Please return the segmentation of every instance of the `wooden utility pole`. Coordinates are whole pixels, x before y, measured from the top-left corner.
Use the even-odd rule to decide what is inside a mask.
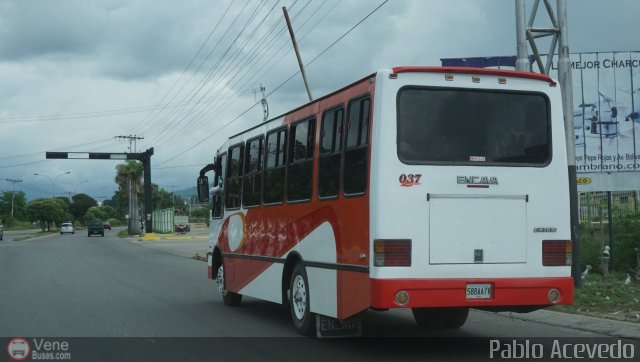
[[[307,79],[304,67],[301,58],[295,37],[288,14],[286,7],[282,7],[283,10],[288,29],[290,34],[297,59],[303,79],[306,89],[308,95],[309,101],[313,101],[313,99]]]

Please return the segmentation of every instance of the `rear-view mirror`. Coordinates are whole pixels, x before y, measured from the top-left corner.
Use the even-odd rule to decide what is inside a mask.
[[[209,200],[209,186],[208,177],[206,176],[199,176],[197,180],[197,186],[198,198],[200,202],[208,202]]]

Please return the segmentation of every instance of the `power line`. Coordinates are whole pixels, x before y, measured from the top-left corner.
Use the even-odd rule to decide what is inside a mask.
[[[224,55],[210,70],[206,77],[203,81],[207,81],[212,78],[214,73],[219,67],[224,58]],[[276,24],[272,25],[267,34],[264,35],[259,43],[266,46],[270,43],[262,41],[267,38],[271,35],[273,31],[276,27],[278,23],[283,20],[279,17]],[[225,106],[231,102],[235,102],[239,97],[239,93],[236,96],[224,102],[224,104],[220,104],[217,108],[221,108]],[[201,108],[199,112],[193,118],[197,119],[199,115],[203,115],[206,110],[207,109]],[[189,122],[190,126],[186,126],[190,129],[192,129],[196,126],[193,121]],[[196,109],[194,108],[183,115],[184,119],[189,113],[193,113]],[[173,132],[172,139],[181,134],[181,132]],[[230,94],[232,90],[228,90],[224,92],[225,97]],[[213,90],[211,88],[204,93],[207,94]],[[199,92],[202,88],[202,85],[198,90]],[[246,54],[245,57],[250,55]],[[296,0],[294,4],[298,1]]]
[[[209,34],[189,63],[178,78],[172,85],[162,98],[158,103],[153,111],[149,113],[141,123],[142,125],[149,118],[162,102],[171,92],[182,78],[186,72],[190,67],[212,36],[217,30],[222,21],[225,17],[235,2],[235,0],[233,0],[229,5]],[[201,62],[197,68],[192,74],[192,75],[174,95],[169,102],[172,102],[197,73],[203,65],[209,58],[213,52],[210,52]],[[162,107],[162,109],[153,117],[150,119],[153,120],[159,113],[164,111],[167,107]],[[215,49],[219,43],[219,41],[214,48]]]
[[[261,26],[266,20],[269,14],[273,12],[279,2],[277,0],[268,12],[249,34],[243,43],[236,49],[235,54],[231,55],[230,59],[226,61],[226,67],[219,71],[223,74],[227,74],[238,73],[234,71],[231,71],[230,66],[235,63],[238,57],[243,51]],[[180,135],[186,133],[186,131],[192,127],[197,127],[197,115],[189,121],[186,121],[181,127],[180,129],[167,139],[168,143],[173,141]],[[186,120],[190,113],[186,113],[183,117],[181,121],[182,122]],[[230,80],[222,87],[225,88],[229,84]],[[244,55],[239,62],[248,56]],[[202,96],[206,97],[208,91]],[[245,29],[248,27],[249,23],[246,24]],[[204,109],[203,109],[198,113],[203,113]],[[231,79],[235,77],[234,75]]]
[[[99,118],[148,112],[157,106],[140,106],[138,107],[125,108],[110,110],[98,111],[57,115],[35,115],[6,117],[0,117],[0,124],[26,123],[56,121],[73,120],[91,118]],[[189,102],[183,102],[174,104],[170,103],[162,104],[163,109],[170,108],[177,108],[189,105]],[[215,97],[207,99],[207,103],[214,101]]]
[[[129,141],[129,152],[131,152],[135,153],[136,151],[136,144],[137,140],[141,140],[145,138],[135,135],[129,135],[127,136],[115,136],[114,138],[124,139],[128,139]],[[133,143],[133,147],[132,149],[132,145]]]
[[[288,43],[288,40],[285,39],[278,50],[267,61],[263,63],[262,67],[257,71],[254,74],[258,73],[282,51]],[[204,110],[200,110],[202,111],[194,117],[195,119],[200,118],[200,121],[196,123],[198,126],[206,119],[202,118]],[[307,7],[311,3],[308,1],[292,19],[296,19]],[[283,54],[278,61],[274,62],[267,72],[271,71],[272,68],[287,54]],[[311,16],[302,24],[306,24],[317,11],[319,8],[311,14]],[[220,106],[220,108],[229,106],[229,102],[228,102]],[[284,34],[286,32],[286,28],[281,28],[281,34]],[[310,30],[310,31],[317,26],[319,22],[317,22]],[[336,6],[334,5],[330,11],[323,16],[326,16]],[[225,86],[230,86],[230,80]],[[242,80],[245,77],[241,77],[238,82]],[[241,86],[244,87],[247,82],[246,82]],[[220,113],[216,110],[214,114]],[[279,18],[279,21],[282,21],[282,18]],[[234,77],[237,75],[235,73]]]
[[[264,39],[271,34],[282,21],[282,17],[278,17],[276,24],[272,25],[267,34],[243,56],[236,67],[238,71],[227,71],[228,67],[222,72],[226,74],[233,74],[223,87],[227,89],[237,88],[232,83],[235,78],[242,73],[247,74],[234,83],[238,83],[248,74],[245,70],[253,59],[259,59],[255,54],[263,50],[259,48],[262,43],[266,46],[270,43],[265,44]],[[198,113],[193,116],[191,121],[188,122],[183,128],[185,132],[178,132],[166,141],[169,143],[181,134],[185,133],[187,128],[191,129],[199,127],[205,120],[204,115],[205,109],[201,109]],[[234,103],[238,97],[231,99],[223,104],[219,105],[218,109],[212,111],[214,115],[218,114],[219,110],[229,106],[229,103]],[[308,6],[310,4],[310,0],[309,0],[293,18],[297,18]],[[277,4],[274,4],[270,11],[271,13]],[[265,16],[258,26],[262,24],[266,18]],[[242,86],[243,88],[250,81],[247,81]],[[286,28],[282,28],[281,33],[285,32]],[[269,42],[275,40],[274,36]],[[247,42],[244,43],[243,47],[245,47]],[[257,70],[254,74],[260,73]],[[229,89],[226,93],[232,92]],[[250,59],[247,61],[243,61],[248,58]],[[252,33],[255,33],[255,29]]]
[[[19,167],[29,165],[41,163],[46,162],[46,160],[41,160],[39,161],[29,162],[25,163],[17,164],[10,165],[0,166],[0,169],[15,167]]]
[[[34,152],[30,153],[5,156],[0,157],[0,161],[2,159],[8,159],[23,158],[36,155],[41,155],[46,152],[49,151],[55,151],[64,149],[75,148],[88,145],[94,145],[99,143],[103,143],[107,141],[112,141],[111,137],[106,139],[103,139],[95,141],[80,144],[72,146],[67,146],[63,148],[43,150],[44,151]]]
[[[212,49],[207,56],[205,60],[208,60],[215,51],[222,41],[225,38],[244,11],[249,3],[247,2],[237,15],[232,21],[218,41]],[[164,128],[160,130],[159,134],[166,132],[171,126],[174,121],[170,121],[169,123],[165,124]],[[206,78],[210,71],[205,76],[194,89],[200,87],[204,86],[208,80]],[[190,90],[183,99],[184,100],[188,99],[190,101],[194,100],[197,91],[189,98]],[[165,116],[163,120],[169,120],[175,112],[171,112],[169,115]],[[157,136],[149,143],[152,144],[157,140]],[[199,66],[198,70],[201,68]],[[199,85],[202,84],[202,86]]]
[[[256,102],[242,113],[213,132],[200,141],[196,143],[184,151],[178,153],[165,161],[163,161],[155,166],[159,166],[169,162],[198,146],[221,131],[225,128],[239,119],[260,103],[261,102]],[[385,0],[381,3],[364,17],[354,25],[336,40],[305,65],[309,66],[314,62],[325,53],[343,39],[389,1],[390,0]],[[282,87],[301,72],[297,71],[287,79],[270,92],[267,97],[278,91]]]

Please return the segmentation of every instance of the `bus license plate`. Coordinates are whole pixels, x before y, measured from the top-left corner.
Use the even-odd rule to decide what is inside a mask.
[[[492,284],[468,284],[466,287],[466,299],[490,299],[492,295]]]

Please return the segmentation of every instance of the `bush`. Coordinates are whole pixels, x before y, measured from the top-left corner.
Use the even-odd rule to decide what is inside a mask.
[[[640,248],[640,223],[637,221],[630,218],[616,219],[614,226],[613,261],[613,269],[619,271],[627,271],[628,269],[636,267],[637,258],[635,248]]]
[[[631,268],[636,268],[637,258],[635,248],[640,248],[640,222],[631,218],[614,218],[613,227],[613,244],[611,247],[612,258],[611,271],[615,271],[624,272]],[[583,268],[587,265],[592,265],[595,271],[601,271],[601,262],[600,258],[604,246],[610,245],[608,223],[601,231],[600,226],[585,225],[581,226],[581,261]]]
[[[608,245],[608,239],[604,240],[600,232],[593,228],[585,227],[587,228],[581,228],[580,241],[580,249],[582,269],[584,270],[587,265],[591,265],[594,271],[597,271],[601,272],[600,267],[601,263],[600,258],[603,245]]]

